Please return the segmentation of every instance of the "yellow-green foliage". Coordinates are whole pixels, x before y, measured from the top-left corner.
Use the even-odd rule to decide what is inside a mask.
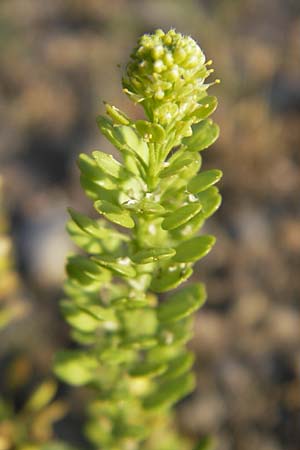
[[[12,252],[12,243],[8,233],[8,225],[3,203],[2,182],[2,178],[0,178],[0,330],[7,325],[12,320],[17,317],[21,310],[20,306],[14,297],[18,284],[18,278],[14,268]]]
[[[221,198],[214,184],[223,176],[219,170],[201,171],[202,152],[218,138],[218,127],[209,117],[218,104],[216,98],[206,94],[210,85],[205,82],[211,71],[202,51],[193,39],[170,30],[167,34],[158,29],[154,34],[142,36],[132,54],[123,78],[124,92],[145,110],[146,119],[134,121],[116,107],[106,104],[107,115],[98,117],[97,122],[101,132],[119,151],[120,161],[101,151],[80,155],[81,184],[99,214],[99,219],[92,219],[72,209],[68,230],[74,241],[86,253],[69,257],[66,268],[68,276],[65,286],[66,297],[61,304],[63,315],[72,328],[72,338],[80,345],[76,349],[60,351],[56,356],[55,372],[63,380],[75,386],[87,385],[95,390],[94,400],[89,406],[89,420],[86,427],[87,435],[97,448],[108,450],[182,450],[190,448],[188,443],[179,438],[171,429],[170,407],[194,389],[195,381],[190,369],[193,364],[193,356],[185,347],[192,334],[192,313],[202,306],[206,298],[204,285],[199,283],[183,284],[192,275],[195,262],[205,256],[215,243],[215,237],[198,233],[202,225],[220,206]],[[162,299],[158,302],[158,294],[175,290]]]

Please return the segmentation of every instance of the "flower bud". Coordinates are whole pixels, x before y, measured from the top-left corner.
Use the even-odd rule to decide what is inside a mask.
[[[191,37],[183,35],[172,29],[165,33],[159,29],[152,34],[145,35],[141,37],[136,48],[133,52],[123,80],[125,91],[133,98],[137,100],[156,116],[155,110],[164,102],[177,105],[177,116],[172,116],[170,120],[181,120],[184,116],[182,112],[187,110],[190,114],[192,109],[203,96],[207,87],[204,82],[210,73],[205,64],[205,57],[201,49]]]

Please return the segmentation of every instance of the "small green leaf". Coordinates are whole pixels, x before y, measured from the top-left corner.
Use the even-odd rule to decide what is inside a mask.
[[[99,305],[95,304],[85,304],[80,306],[81,310],[87,313],[98,321],[107,321],[111,322],[116,320],[116,317],[114,312],[113,309],[107,307],[103,307]]]
[[[109,104],[106,102],[105,101],[105,106],[107,114],[111,117],[116,124],[127,125],[131,124],[130,123],[130,119],[120,110],[114,106]]]
[[[67,208],[69,213],[75,223],[83,232],[88,233],[96,238],[108,240],[128,241],[129,237],[126,235],[121,233],[116,230],[107,227],[104,220],[100,221],[94,220],[89,218],[89,217],[77,212],[71,208]]]
[[[139,154],[139,156],[143,159],[145,163],[148,163],[148,147],[146,143],[141,138],[133,127],[124,125],[114,126],[110,120],[102,116],[97,116],[97,123],[100,130],[110,141],[115,147],[122,151],[128,148]]]
[[[182,140],[182,144],[186,146],[187,150],[192,152],[195,151],[200,151],[205,149],[214,143],[217,139],[219,135],[219,127],[214,123],[213,123],[211,119],[205,119],[199,123],[192,126],[193,134],[190,136]]]
[[[132,126],[114,126],[110,120],[102,116],[97,116],[97,123],[100,130],[114,146],[122,152],[124,159],[124,163],[128,170],[139,176],[139,175],[143,176],[145,173],[145,168],[148,163],[149,155],[148,147],[146,143],[138,134]]]
[[[168,367],[167,371],[164,372],[163,376],[163,380],[170,380],[174,378],[176,378],[182,375],[188,371],[192,367],[195,358],[193,353],[185,351],[185,352],[175,357],[175,358],[168,362]]]
[[[103,214],[106,218],[112,222],[122,226],[126,228],[132,228],[135,226],[135,222],[127,211],[118,206],[103,200],[99,200],[94,203],[95,208],[99,213]]]
[[[73,220],[78,226],[80,228],[85,232],[90,234],[92,236],[99,238],[103,238],[103,232],[96,220],[90,219],[89,217],[77,212],[71,208],[67,208],[70,215]]]
[[[92,284],[95,282],[99,283],[104,280],[107,280],[107,274],[102,270],[92,261],[86,257],[78,255],[75,255],[68,258],[66,266],[66,270],[69,276],[74,279],[81,284],[86,285]]]
[[[122,177],[122,175],[124,176],[125,169],[124,168],[121,163],[118,162],[112,155],[99,151],[94,151],[92,154],[97,164],[100,168],[102,170],[107,174],[113,177],[118,179]]]
[[[121,363],[132,361],[133,353],[131,350],[127,349],[128,350],[110,347],[100,352],[99,359],[104,362],[109,362],[109,364],[119,365]]]
[[[155,377],[160,375],[166,371],[167,369],[167,365],[168,364],[164,363],[144,361],[137,364],[133,367],[131,368],[129,372],[130,376],[135,377]]]
[[[195,233],[199,231],[203,225],[205,221],[205,217],[203,215],[201,210],[200,212],[191,219],[188,223],[183,225],[172,232],[172,234],[176,240],[180,239],[180,241],[183,237],[186,239],[195,235]]]
[[[86,180],[90,183],[93,183],[101,189],[109,190],[113,190],[118,189],[118,185],[115,179],[111,175],[107,173],[98,166],[95,160],[91,158],[85,154],[80,154],[78,158],[78,165],[80,169],[81,173],[81,177]]]
[[[77,163],[82,174],[91,180],[99,180],[102,178],[100,169],[92,158],[90,158],[87,154],[81,153],[78,157]]]
[[[165,292],[171,289],[175,289],[177,287],[183,282],[187,280],[192,274],[193,272],[192,268],[188,267],[171,266],[167,268],[159,271],[158,273],[153,279],[150,287],[153,291],[158,293]]]
[[[208,254],[215,242],[215,237],[210,235],[205,235],[194,237],[188,240],[184,241],[176,247],[176,254],[173,259],[174,261],[179,262],[194,262],[198,260]]]
[[[196,194],[205,190],[212,186],[220,180],[222,176],[222,172],[221,171],[216,169],[212,169],[212,170],[205,171],[201,173],[195,177],[188,183],[187,187],[188,191],[192,193],[192,194]]]
[[[159,174],[160,178],[164,178],[178,174],[181,170],[186,169],[186,167],[194,163],[195,163],[195,158],[192,156],[187,156],[180,158],[176,159],[173,163],[166,162],[165,167],[161,170]]]
[[[150,142],[159,143],[163,142],[165,138],[165,131],[163,127],[158,124],[150,122],[143,120],[138,120],[135,124],[138,132],[146,142]]]
[[[148,335],[142,336],[144,335],[141,335],[137,336],[125,338],[124,339],[122,345],[126,348],[128,348],[138,350],[143,350],[150,349],[157,346],[157,339],[154,337]]]
[[[103,249],[100,242],[99,238],[96,238],[85,232],[80,228],[78,226],[75,222],[71,220],[67,225],[67,230],[72,239],[74,243],[87,252],[91,254],[98,254],[102,253]]]
[[[109,119],[103,116],[99,115],[96,119],[97,124],[101,132],[116,148],[121,149],[124,147],[124,142],[120,142],[118,139],[117,135],[115,132],[115,130],[113,122]]]
[[[126,210],[133,211],[138,214],[163,214],[165,213],[165,209],[159,203],[143,198],[145,199],[139,200],[141,201],[131,200],[126,201],[128,202],[122,203],[122,207],[126,209]]]
[[[195,203],[190,203],[175,211],[167,215],[166,216],[162,223],[162,228],[166,230],[172,230],[184,224],[194,217],[202,208],[201,203],[197,202],[193,202]]]
[[[73,302],[67,300],[63,300],[60,304],[60,306],[62,313],[69,325],[81,331],[86,332],[93,332],[97,328],[99,324],[99,320],[96,320],[94,317],[78,308]]]
[[[205,218],[207,218],[211,216],[220,206],[222,201],[222,198],[217,188],[213,186],[198,194],[198,198],[202,205],[202,212]]]
[[[192,112],[191,116],[197,118],[197,120],[201,120],[205,119],[211,115],[215,110],[217,107],[218,101],[217,103],[217,98],[214,96],[207,96],[202,99],[200,104],[199,102],[199,106]]]
[[[158,309],[157,315],[160,322],[164,323],[176,321],[183,319],[191,314],[203,305],[206,299],[206,295],[205,288],[203,284],[197,283],[188,286],[180,290],[163,302],[159,304]]]
[[[202,438],[200,442],[192,449],[194,450],[216,450],[216,443],[214,439],[210,436],[205,436],[207,437]]]
[[[175,250],[171,248],[150,248],[152,249],[148,249],[142,250],[136,253],[132,256],[132,259],[135,263],[140,264],[146,264],[158,261],[169,259],[176,254]]]
[[[54,371],[57,376],[64,381],[72,385],[77,386],[83,385],[89,383],[93,379],[95,375],[95,371],[98,365],[98,363],[95,358],[80,350],[67,350],[63,351],[59,351],[55,356],[54,363]]]
[[[176,139],[180,139],[191,136],[192,134],[191,122],[189,121],[184,120],[182,121],[178,121],[176,122],[175,133]]]
[[[72,328],[70,333],[72,340],[73,340],[78,343],[85,346],[89,346],[95,344],[97,337],[95,333],[96,332],[83,332],[78,329],[74,328]]]
[[[91,180],[83,175],[80,175],[80,181],[81,185],[85,192],[88,197],[95,201],[101,198],[103,200],[113,203],[118,203],[118,198],[119,200],[120,193],[117,189],[117,184],[110,181],[115,179],[110,176],[109,185],[107,185],[105,181],[105,188],[97,182]],[[102,180],[101,183],[102,185]]]
[[[195,386],[195,382],[193,374],[187,374],[172,380],[169,380],[165,382],[160,384],[157,389],[144,399],[143,405],[146,410],[155,410],[164,409],[169,407],[178,400],[182,397],[186,395],[193,390]]]
[[[172,346],[176,347],[184,345],[192,338],[193,334],[193,329],[192,325],[191,316],[184,318],[178,322],[161,323],[159,333],[159,341],[164,347],[164,348]]]
[[[31,396],[29,400],[25,406],[25,410],[30,411],[39,411],[49,404],[53,399],[57,391],[57,383],[53,380],[48,380],[41,383]]]
[[[139,155],[146,164],[148,164],[149,156],[149,151],[148,146],[145,141],[141,138],[133,127],[129,126],[121,126],[117,128],[118,138],[122,142],[127,146],[134,151],[135,154]]]
[[[120,258],[115,258],[111,256],[104,256],[104,255],[100,257],[93,257],[92,259],[96,264],[100,265],[100,266],[110,270],[116,274],[122,276],[126,277],[131,278],[135,277],[136,273],[135,269],[133,268],[130,260],[128,257],[124,258],[118,257]]]

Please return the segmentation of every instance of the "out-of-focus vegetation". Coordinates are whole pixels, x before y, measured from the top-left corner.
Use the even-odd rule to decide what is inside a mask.
[[[80,204],[88,213],[88,207],[81,194],[74,162],[79,151],[111,149],[101,139],[93,119],[103,109],[102,100],[116,104],[133,116],[137,114],[125,97],[119,94],[119,70],[116,65],[123,64],[138,35],[159,27],[166,29],[173,26],[183,33],[191,34],[214,60],[214,67],[223,84],[214,88],[221,104],[215,117],[222,131],[219,141],[207,157],[206,167],[221,167],[225,175],[221,187],[225,204],[207,226],[218,238],[218,244],[193,278],[208,280],[209,301],[197,318],[195,338],[192,345],[197,353],[198,390],[178,406],[178,424],[183,433],[196,437],[211,433],[218,436],[221,450],[298,450],[300,443],[299,421],[300,417],[300,279],[298,274],[300,247],[299,157],[300,83],[300,6],[298,0],[185,0],[115,0],[108,2],[96,0],[50,0],[2,0],[0,6],[0,156],[6,203],[19,271],[26,291],[25,314],[8,324],[1,334],[1,392],[14,403],[15,410],[19,411],[27,395],[21,390],[17,397],[2,375],[9,362],[17,354],[32,362],[29,383],[33,387],[49,373],[54,350],[69,344],[66,330],[58,312],[64,257],[70,246],[64,230],[66,204]],[[55,435],[79,446],[85,445],[79,429],[83,421],[85,392],[74,392],[61,386],[57,396],[69,404],[71,412],[55,426]]]
[[[57,383],[50,379],[40,382],[33,392],[24,394],[33,380],[33,367],[29,357],[9,351],[7,361],[3,361],[1,365],[0,425],[0,450],[14,449],[19,450],[29,450],[50,449],[52,444],[54,450],[56,443],[51,441],[53,423],[64,416],[67,407],[60,400],[52,402],[57,390]],[[9,328],[10,324],[21,320],[29,313],[23,298],[20,280],[15,270],[12,244],[9,234],[9,227],[7,222],[3,198],[2,182],[0,178],[0,300],[0,329],[3,333],[2,338],[6,339],[5,330]],[[23,394],[26,399],[22,399]]]

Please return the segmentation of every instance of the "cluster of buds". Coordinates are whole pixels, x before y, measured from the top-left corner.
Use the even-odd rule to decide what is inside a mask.
[[[136,101],[142,103],[147,113],[152,112],[150,119],[167,123],[176,120],[181,120],[198,106],[198,102],[206,95],[207,86],[205,80],[213,70],[207,68],[212,61],[205,62],[205,55],[195,41],[190,36],[184,36],[172,29],[166,33],[159,29],[153,35],[143,35],[131,56],[131,60],[127,66],[126,74],[123,79],[123,84],[126,93]],[[164,111],[163,118],[160,109],[163,104]],[[164,110],[168,104],[167,112]]]

